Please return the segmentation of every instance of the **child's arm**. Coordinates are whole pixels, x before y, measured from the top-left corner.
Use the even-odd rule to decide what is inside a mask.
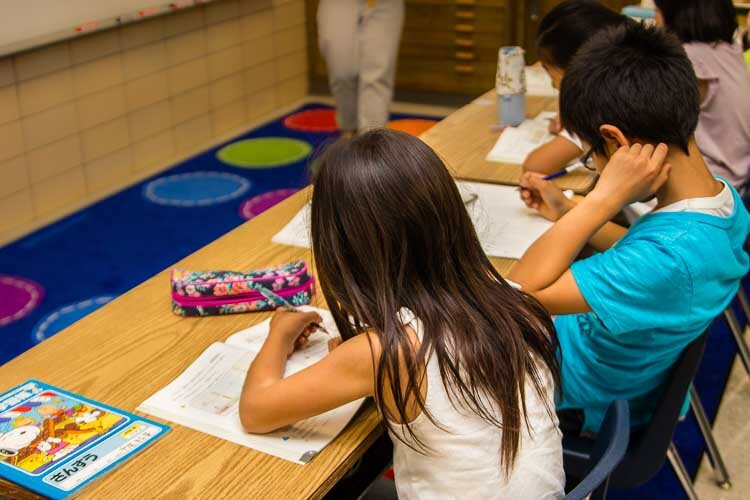
[[[323,359],[311,366],[286,378],[282,378],[287,358],[296,349],[302,347],[313,330],[312,323],[322,321],[316,313],[277,312],[272,321],[268,338],[248,370],[239,405],[240,421],[247,432],[266,433],[308,417],[320,414],[354,400],[373,394],[373,349],[378,348],[375,341],[372,350],[366,335],[359,335],[340,345]],[[377,341],[373,335],[369,339]]]
[[[524,172],[536,172],[544,174],[550,174],[558,171],[564,168],[572,161],[578,158],[583,153],[574,143],[562,137],[558,136],[549,142],[540,146],[528,155],[523,165]]]
[[[553,183],[545,180],[541,174],[528,172],[522,176],[521,183],[522,188],[521,195],[522,199],[527,206],[539,211],[545,217],[553,221],[557,221],[570,211],[578,203],[566,197],[560,189]],[[627,233],[627,228],[612,222],[607,222],[586,242],[598,251],[604,251],[610,248]],[[532,193],[538,193],[538,197],[542,202],[535,198]]]
[[[520,284],[524,290],[534,295],[553,314],[567,314],[590,311],[589,307],[581,293],[569,268],[586,242],[623,207],[635,200],[642,199],[656,191],[667,179],[671,166],[664,164],[668,150],[666,146],[661,144],[655,149],[650,145],[635,144],[629,147],[621,147],[606,166],[596,187],[583,201],[571,209],[531,246],[509,274],[509,279]],[[549,215],[552,209],[545,199],[540,197],[546,193],[533,192],[534,201],[543,215]]]

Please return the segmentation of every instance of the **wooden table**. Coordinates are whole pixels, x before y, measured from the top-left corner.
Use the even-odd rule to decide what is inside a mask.
[[[170,308],[169,271],[165,270],[68,328],[0,367],[0,393],[32,377],[130,412],[174,379],[212,343],[226,339],[230,334],[266,319],[270,315],[257,313],[205,318],[183,318],[173,315]],[[171,423],[172,430],[163,438],[83,491],[83,498],[152,498],[161,495],[179,498],[319,498],[333,486],[382,432],[377,415],[372,405],[367,405],[337,439],[304,467]],[[271,238],[303,206],[310,193],[305,190],[222,237],[175,265],[187,269],[252,269],[302,258],[310,262],[310,251],[271,243]],[[317,293],[313,305],[323,305],[322,294]]]
[[[0,367],[0,392],[33,378],[131,412],[143,401],[177,377],[213,342],[225,340],[230,334],[265,320],[269,315],[258,313],[205,318],[183,318],[173,315],[170,307],[169,270],[165,270],[51,338]],[[368,403],[340,436],[304,467],[177,425],[161,440],[85,489],[82,496],[92,498],[152,498],[156,496],[230,498],[320,498],[331,488],[383,432],[374,407]],[[302,259],[311,262],[311,251],[272,243],[271,239],[309,199],[310,190],[306,189],[225,235],[173,266],[191,270],[214,269],[251,269]],[[489,112],[494,113],[494,106],[482,106],[475,103],[462,109],[431,130],[426,139],[457,167],[459,175],[472,172],[471,155],[485,156],[479,150],[491,145],[495,136],[488,133]],[[501,273],[507,273],[514,261],[510,259],[491,259]],[[313,305],[324,306],[321,293],[315,296]],[[469,120],[472,109],[478,115]]]
[[[492,129],[493,125],[497,123],[497,97],[493,89],[477,99],[453,113],[422,135],[422,139],[434,149],[452,170],[456,178],[479,182],[518,185],[522,172],[521,165],[489,162],[485,158],[499,138],[499,132]],[[563,189],[570,189],[579,194],[585,193],[592,187],[594,176],[586,170],[578,170],[554,181]],[[557,98],[528,96],[527,101],[527,117],[534,117],[543,111],[555,110],[557,106]]]

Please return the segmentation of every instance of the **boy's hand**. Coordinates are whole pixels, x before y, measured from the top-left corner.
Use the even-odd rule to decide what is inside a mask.
[[[665,162],[668,152],[668,147],[664,144],[660,144],[655,148],[651,145],[634,144],[629,147],[625,146],[621,147],[611,158],[601,174],[598,182],[591,194],[595,194],[610,203],[616,204],[618,209],[635,202],[640,201],[653,195],[667,180],[672,166]]]
[[[291,312],[277,309],[271,321],[269,336],[280,338],[287,348],[289,356],[296,350],[304,348],[307,344],[309,336],[317,329],[313,324],[322,322],[321,316],[314,312]]]
[[[575,203],[564,195],[563,191],[557,187],[554,183],[544,180],[544,175],[534,172],[526,172],[521,178],[520,184],[521,188],[521,198],[527,207],[537,210],[542,216],[554,222],[558,220],[576,205]]]

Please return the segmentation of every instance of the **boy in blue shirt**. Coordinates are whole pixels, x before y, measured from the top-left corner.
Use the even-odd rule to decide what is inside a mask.
[[[509,277],[538,299],[556,318],[561,353],[562,387],[557,407],[561,415],[582,414],[581,423],[564,422],[567,431],[597,432],[611,400],[628,399],[634,428],[648,423],[664,381],[683,349],[703,332],[732,299],[750,263],[743,247],[750,228],[750,219],[737,192],[727,183],[711,175],[693,138],[699,114],[699,93],[695,73],[679,41],[670,34],[633,23],[600,33],[583,46],[568,69],[561,85],[560,111],[563,127],[579,136],[590,148],[584,160],[592,159],[601,176],[595,188],[578,204],[568,200],[556,186],[534,173],[526,173],[521,184],[524,203],[557,223],[529,248]],[[638,220],[629,230],[609,221],[627,205],[654,196],[658,203],[654,211]],[[586,243],[601,252],[589,258],[574,262]]]

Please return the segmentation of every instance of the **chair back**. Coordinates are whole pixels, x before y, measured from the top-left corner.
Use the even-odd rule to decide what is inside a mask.
[[[676,362],[668,379],[664,386],[659,402],[655,409],[652,420],[646,428],[631,434],[629,450],[625,458],[611,476],[611,485],[615,487],[631,487],[645,483],[655,475],[663,464],[691,384],[697,373],[704,351],[708,330],[686,347]]]
[[[592,500],[602,500],[606,498],[610,475],[621,462],[627,451],[630,437],[630,424],[629,407],[627,401],[619,400],[613,402],[609,407],[590,456],[590,471],[576,487],[565,496],[565,500],[581,500],[588,497]]]

